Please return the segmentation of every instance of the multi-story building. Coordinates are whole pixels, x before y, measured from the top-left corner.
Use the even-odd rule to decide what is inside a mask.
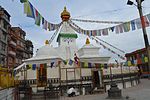
[[[10,26],[10,16],[8,12],[3,8],[0,6],[0,62],[1,66],[5,66],[6,68],[7,64],[7,44],[8,34],[8,30]]]
[[[22,64],[22,60],[30,58],[33,56],[33,45],[31,41],[29,40],[25,40],[25,36],[26,34],[21,28],[17,27],[12,27],[11,29],[10,27],[8,46],[8,67],[13,68],[21,64]]]
[[[19,27],[12,27],[12,29],[14,32],[17,39],[16,42],[16,59],[15,66],[13,67],[15,67],[21,64],[23,59],[24,59],[24,56],[23,55],[25,51],[25,39],[26,33]]]
[[[141,71],[143,75],[144,76],[148,76],[146,75],[150,74],[150,67],[148,65],[148,57],[146,48],[142,48],[142,49],[137,50],[130,53],[128,53],[125,55],[127,59],[127,61],[131,61],[131,64],[135,65],[139,66],[138,67]]]
[[[32,57],[33,53],[32,51],[33,47],[32,43],[30,40],[29,45],[27,49],[27,43],[25,39],[26,34],[25,31],[24,31],[19,27],[12,27],[11,30],[10,36],[11,38],[9,42],[9,52],[8,50],[9,54],[9,59],[12,59],[8,61],[10,66],[11,66],[11,62],[14,68],[15,67],[21,64],[22,64],[22,60]],[[31,44],[32,46],[31,45],[32,49],[30,50],[28,50],[30,46]],[[14,35],[11,35],[12,34]],[[29,55],[31,56],[28,56]]]
[[[31,41],[30,40],[26,40],[25,42],[25,46],[24,59],[27,59],[32,57],[33,55],[33,45]]]
[[[9,30],[8,43],[8,55],[7,53],[8,57],[8,66],[9,68],[13,68],[15,66],[16,62],[16,52],[17,48],[16,50],[17,44],[17,39],[14,29],[13,31],[11,27]]]

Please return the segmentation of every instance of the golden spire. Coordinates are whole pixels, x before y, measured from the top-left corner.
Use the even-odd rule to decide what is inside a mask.
[[[90,44],[90,42],[88,38],[86,40],[86,44]]]
[[[61,14],[62,21],[68,21],[70,17],[70,13],[66,10],[66,6],[65,5],[63,12]]]
[[[49,41],[47,39],[45,42],[45,45],[49,45]]]

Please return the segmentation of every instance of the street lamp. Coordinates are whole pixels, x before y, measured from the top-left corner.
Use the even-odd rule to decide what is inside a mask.
[[[128,0],[127,3],[127,5],[135,5],[137,8],[139,12],[141,22],[142,26],[143,35],[145,44],[146,52],[147,50],[148,60],[148,75],[150,72],[150,59],[149,55],[150,57],[149,47],[149,43],[146,30],[144,23],[145,24],[144,22],[143,24],[144,20],[142,9],[142,2],[145,0],[136,0],[137,4],[138,5],[134,4],[133,0]]]

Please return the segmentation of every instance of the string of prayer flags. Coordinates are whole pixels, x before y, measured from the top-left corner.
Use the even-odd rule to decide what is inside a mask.
[[[127,22],[121,23],[118,25],[112,27],[108,27],[103,29],[91,30],[85,30],[80,27],[70,20],[75,20],[73,19],[69,20],[70,25],[76,32],[90,36],[105,36],[109,35],[109,32],[115,32],[117,34],[125,32],[133,31],[137,29],[141,29],[142,27],[146,27],[150,26],[150,14],[144,16],[143,15],[141,19],[139,18],[132,20]],[[89,20],[86,20],[88,21],[82,20],[74,19],[76,20],[74,21],[87,22],[93,22]]]
[[[45,19],[38,11],[39,10],[35,9],[35,7],[27,0],[25,3],[24,0],[22,0],[22,3],[24,3],[24,12],[27,16],[28,17],[33,18],[35,20],[35,24],[38,26],[40,26],[42,22],[43,27],[42,25],[43,29],[51,31],[53,31],[59,28],[61,24],[62,23],[56,24],[51,23],[46,20]]]
[[[97,43],[103,47],[105,49],[106,49],[112,53],[116,55],[123,60],[125,60],[125,57],[122,56],[116,52],[107,47],[99,41],[94,37],[92,37],[96,42]]]

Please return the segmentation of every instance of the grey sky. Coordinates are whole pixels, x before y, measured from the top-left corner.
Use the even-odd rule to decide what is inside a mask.
[[[71,13],[71,17],[73,18],[88,19],[106,21],[129,21],[133,19],[135,19],[139,17],[137,9],[135,6],[130,6],[126,4],[127,0],[29,0],[33,5],[41,14],[44,18],[50,22],[55,23],[60,23],[61,21],[60,14],[63,10],[64,6],[66,6],[68,11]],[[14,2],[11,1],[13,0],[0,0],[0,5],[3,7],[10,13],[11,17],[11,25],[14,26],[20,26],[27,34],[27,39],[29,39],[33,41],[35,48],[35,50],[43,45],[45,40],[50,38],[53,33],[53,32],[46,31],[40,27],[36,26],[33,19],[26,17],[26,16],[23,12],[23,4],[20,3],[20,0],[14,0]],[[144,42],[141,28],[140,30],[137,30],[124,33],[120,34],[111,33],[110,35],[99,37],[102,39],[127,52],[130,52],[144,47]],[[97,29],[104,28],[109,26],[111,25],[103,24],[97,24],[85,23],[75,22],[84,29]],[[144,15],[150,13],[150,0],[146,0],[142,3],[143,7],[143,11]],[[83,36],[81,34],[77,42],[78,46],[81,47],[84,43],[86,38],[85,37],[87,36]],[[150,40],[150,34],[149,36],[150,31],[150,27],[147,27],[147,32],[149,40]],[[109,54],[104,50],[100,51],[107,54]],[[53,45],[57,44],[55,43],[57,42],[53,41]]]

